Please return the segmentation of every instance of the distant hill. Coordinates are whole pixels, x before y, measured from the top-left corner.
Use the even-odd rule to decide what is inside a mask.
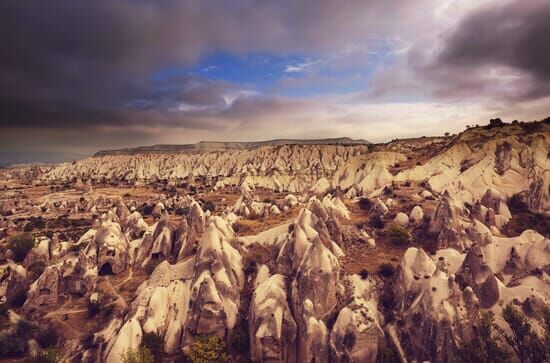
[[[349,145],[370,144],[370,142],[362,139],[352,139],[348,137],[340,138],[312,139],[279,139],[263,141],[241,142],[202,141],[194,144],[165,144],[150,146],[145,146],[112,150],[105,150],[99,151],[93,156],[122,155],[130,155],[142,153],[185,153],[213,151],[239,150],[260,148],[266,146],[294,145],[298,144],[317,145],[332,145],[336,144],[343,145]]]
[[[89,156],[88,155],[76,153],[51,151],[0,151],[0,166],[8,166],[28,163],[32,164],[43,163],[47,164],[65,162],[75,160],[79,160]]]

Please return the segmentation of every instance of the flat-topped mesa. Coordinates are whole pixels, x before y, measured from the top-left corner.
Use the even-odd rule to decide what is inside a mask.
[[[355,139],[347,137],[340,138],[314,139],[279,139],[263,141],[242,142],[210,141],[203,141],[193,144],[175,144],[171,145],[167,144],[163,145],[146,146],[114,150],[102,150],[97,152],[93,157],[98,157],[112,155],[130,155],[144,153],[190,153],[197,152],[220,151],[251,149],[273,146],[294,145],[366,145],[370,144],[367,140]]]

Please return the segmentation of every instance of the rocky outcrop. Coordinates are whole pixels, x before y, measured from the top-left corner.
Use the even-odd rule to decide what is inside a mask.
[[[277,274],[270,277],[266,277],[256,288],[253,295],[250,307],[249,318],[249,328],[251,340],[250,352],[252,361],[257,362],[278,362],[283,363],[295,361],[295,341],[297,333],[297,327],[287,301],[286,284],[284,275]]]
[[[356,275],[349,276],[348,282],[352,285],[352,295],[351,302],[346,306],[341,309],[332,329],[330,337],[331,361],[339,363],[348,362],[361,362],[370,363],[375,362],[378,355],[378,349],[382,342],[384,337],[384,333],[381,327],[376,306],[377,305],[369,282],[363,281]]]
[[[223,340],[229,339],[238,320],[238,312],[240,301],[240,292],[244,283],[244,277],[242,259],[239,251],[232,245],[233,231],[227,222],[219,217],[212,217],[209,225],[199,244],[195,260],[194,276],[191,291],[188,317],[186,323],[186,331],[184,339],[184,346],[189,346],[195,336],[203,334],[216,336]]]
[[[297,270],[296,277],[292,284],[292,303],[298,327],[297,350],[297,363],[318,362],[328,362],[328,353],[327,346],[329,335],[326,322],[337,306],[337,293],[343,291],[340,282],[340,266],[338,260],[322,242],[320,238],[316,236],[307,250]]]

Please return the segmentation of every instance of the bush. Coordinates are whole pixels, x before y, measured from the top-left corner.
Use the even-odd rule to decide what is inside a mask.
[[[550,347],[532,329],[528,319],[520,311],[509,304],[503,310],[503,318],[508,324],[512,332],[512,335],[501,332],[510,346],[511,346],[521,362],[547,362],[550,358]],[[546,329],[546,339],[548,339],[548,332]]]
[[[10,304],[10,306],[14,308],[18,308],[23,306],[27,298],[27,293],[24,289],[20,287],[14,294],[11,299]]]
[[[1,330],[9,326],[10,324],[8,312],[8,308],[7,304],[4,303],[0,303],[0,330]]]
[[[368,210],[370,209],[372,204],[370,200],[367,198],[362,197],[361,199],[360,197],[358,204],[360,209],[363,210]]]
[[[8,248],[13,252],[14,262],[22,262],[25,258],[27,254],[34,246],[34,239],[30,233],[23,233],[18,235],[11,238],[8,243]]]
[[[229,361],[229,356],[226,352],[224,343],[216,336],[212,336],[198,335],[195,339],[187,355],[189,359],[192,363],[223,363]]]
[[[511,211],[515,211],[517,212],[522,211],[526,211],[528,210],[528,206],[524,199],[524,197],[519,193],[517,193],[510,197],[507,204]]]
[[[34,354],[25,361],[28,363],[60,363],[65,361],[62,355],[58,350],[54,349],[47,349]]]
[[[202,207],[205,212],[208,211],[210,211],[212,213],[215,211],[216,207],[214,203],[210,201],[205,201]]]
[[[409,231],[403,228],[398,226],[393,225],[391,226],[390,226],[387,232],[387,236],[390,242],[395,245],[398,246],[403,246],[409,243],[410,239],[411,239],[411,235]]]
[[[164,342],[162,336],[158,334],[154,333],[144,333],[142,341],[143,346],[145,346],[152,354],[155,358],[159,358],[160,356],[163,352],[163,344]]]
[[[379,267],[378,272],[382,277],[389,278],[393,277],[396,271],[395,267],[392,264],[388,263],[382,263]]]
[[[154,363],[154,358],[148,348],[142,346],[136,349],[130,348],[120,355],[121,361],[123,363]]]
[[[24,354],[27,346],[26,342],[31,338],[34,331],[38,328],[33,324],[25,320],[20,320],[15,327],[8,332],[0,333],[0,357],[15,356],[19,356]]]
[[[40,330],[35,336],[35,338],[42,348],[52,348],[56,346],[60,341],[60,334],[52,325],[48,325],[45,329]]]
[[[457,350],[457,354],[461,361],[468,362],[477,363],[510,362],[510,355],[500,344],[500,338],[493,333],[496,326],[494,323],[494,314],[491,312],[486,312],[481,314],[481,318],[478,324],[474,326],[474,330],[473,339],[469,342],[466,343]]]
[[[26,341],[23,337],[19,336],[15,333],[0,333],[0,357],[16,356],[23,355],[26,349]]]
[[[101,306],[99,302],[95,301],[88,301],[87,307],[88,317],[88,318],[92,318],[96,316],[99,312],[101,308]]]
[[[182,216],[187,215],[189,210],[187,207],[183,208],[180,207],[175,210],[175,215]]]
[[[231,343],[231,347],[236,351],[242,354],[248,355],[250,350],[250,339],[247,327],[247,324],[243,324],[240,328],[235,330]]]
[[[387,348],[380,349],[378,352],[376,359],[376,363],[400,363],[401,361],[398,355],[394,350],[389,347],[385,347]]]
[[[380,215],[373,215],[370,219],[369,221],[372,227],[379,229],[380,229],[384,228],[385,224],[385,223]]]
[[[138,208],[138,210],[142,215],[147,216],[151,215],[153,211],[154,207],[153,205],[143,204]]]

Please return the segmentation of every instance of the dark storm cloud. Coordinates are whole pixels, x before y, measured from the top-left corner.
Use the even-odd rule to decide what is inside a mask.
[[[521,0],[481,9],[469,15],[460,22],[457,28],[444,38],[444,45],[434,64],[423,71],[437,76],[441,82],[448,81],[454,89],[442,87],[440,93],[450,95],[488,89],[496,95],[502,92],[506,97],[513,98],[530,99],[550,95],[550,40],[550,2],[543,0]],[[506,67],[510,72],[508,83],[509,89],[493,90],[490,85],[506,78],[493,80],[487,73],[494,67]]]
[[[157,110],[159,120],[169,117],[164,105],[174,105],[180,102],[202,105],[208,101],[220,105],[221,92],[227,92],[228,84],[205,83],[196,89],[190,87],[197,79],[185,78],[178,84],[164,85],[152,84],[149,75],[166,66],[189,66],[206,54],[219,50],[232,52],[261,51],[284,52],[325,50],[364,35],[368,29],[380,29],[388,26],[381,15],[401,10],[404,6],[389,5],[383,0],[313,1],[210,1],[164,0],[160,1],[100,0],[59,0],[52,2],[37,0],[5,0],[0,3],[0,33],[3,37],[0,52],[0,127],[60,127],[99,124],[115,125],[139,122],[144,117],[139,112]],[[170,120],[185,127],[185,120],[180,117]]]

